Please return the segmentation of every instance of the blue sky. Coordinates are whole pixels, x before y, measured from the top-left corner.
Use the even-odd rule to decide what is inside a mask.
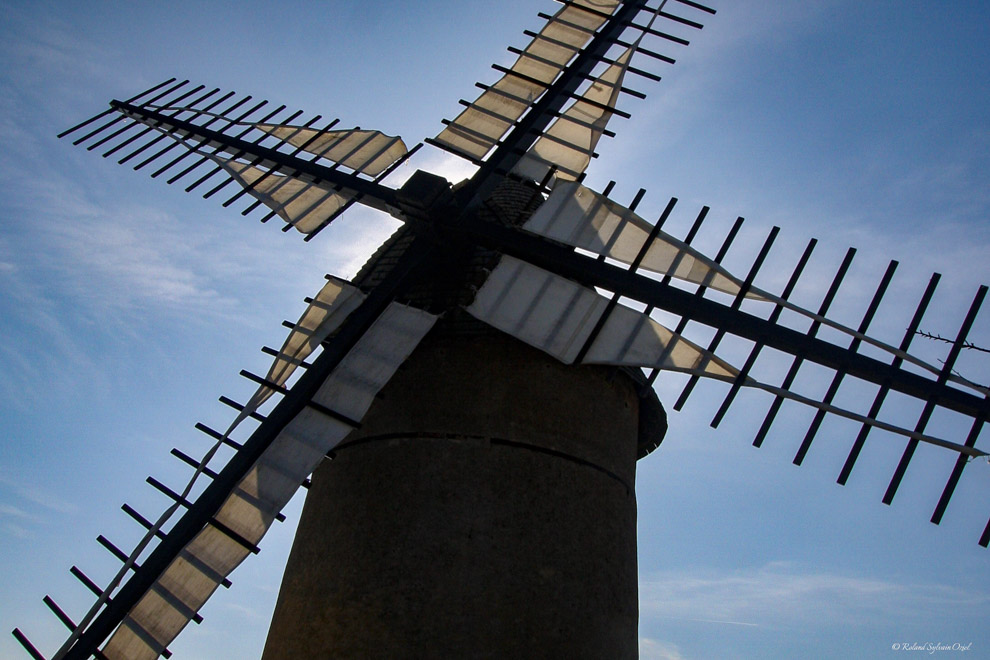
[[[417,140],[435,135],[479,82],[497,78],[489,63],[512,61],[504,46],[523,46],[551,1],[212,3],[8,2],[0,22],[0,193],[0,448],[0,624],[24,628],[46,653],[58,646],[64,633],[40,600],[48,592],[76,618],[93,600],[67,572],[72,563],[103,583],[118,565],[93,539],[100,533],[128,549],[140,532],[118,509],[125,500],[150,517],[166,505],[143,481],[148,473],[177,486],[189,475],[167,452],[173,445],[197,455],[208,446],[192,424],[224,427],[232,416],[216,396],[245,400],[253,387],[235,374],[268,366],[258,347],[282,343],[281,320],[296,318],[327,272],[349,276],[395,225],[367,211],[353,211],[311,244],[55,139],[56,132],[171,75],[238,92]],[[748,219],[725,264],[743,272],[772,224],[783,228],[761,283],[778,291],[809,237],[822,241],[794,299],[815,308],[847,246],[861,248],[834,308],[837,318],[856,325],[889,258],[902,263],[873,329],[895,344],[932,270],[944,275],[926,330],[953,335],[978,284],[990,282],[990,46],[985,39],[990,11],[979,1],[934,4],[915,1],[763,3],[747,0],[719,8],[659,84],[639,83],[650,99],[626,103],[634,118],[616,121],[617,139],[601,143],[587,183],[598,190],[615,178],[614,200],[628,203],[641,186],[649,191],[639,210],[652,220],[673,195],[682,200],[668,227],[681,236],[702,203],[713,210],[696,244],[712,254],[737,214]],[[989,514],[990,465],[970,465],[940,527],[927,522],[952,463],[945,451],[920,449],[892,506],[879,502],[904,444],[875,433],[845,488],[834,483],[857,428],[839,421],[826,422],[802,468],[789,463],[812,416],[787,406],[761,450],[750,443],[769,401],[758,393],[741,397],[717,431],[707,428],[725,388],[717,383],[699,386],[658,452],[640,462],[638,476],[642,649],[644,658],[887,657],[894,642],[972,643],[976,655],[990,655],[990,555],[975,543]],[[178,658],[256,657],[260,652],[301,500],[297,498],[254,558],[233,573],[234,587],[209,601],[202,626],[190,626],[172,647]],[[441,153],[426,148],[412,165],[455,176],[465,169]],[[986,383],[987,362],[969,351],[958,366],[967,377]],[[829,376],[808,368],[800,381],[810,391],[824,391]],[[659,392],[670,408],[684,380],[662,377]],[[984,312],[971,337],[990,345],[990,325]],[[0,657],[19,657],[14,639],[0,635]],[[960,441],[967,430],[947,418],[940,427]],[[934,362],[945,352],[917,341],[920,352]],[[745,356],[745,346],[728,343],[728,356]],[[853,406],[860,391],[840,394]],[[906,425],[917,411],[905,403]]]

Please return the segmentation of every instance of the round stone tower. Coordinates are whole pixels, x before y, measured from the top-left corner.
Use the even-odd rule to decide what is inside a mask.
[[[636,541],[635,462],[660,441],[667,423],[652,389],[644,395],[636,373],[610,367],[565,365],[539,351],[468,318],[460,310],[469,277],[457,277],[458,284],[439,297],[433,285],[411,294],[414,303],[443,301],[446,314],[381,392],[358,430],[339,446],[314,474],[286,570],[264,653],[265,660],[312,658],[497,658],[520,657],[575,658],[637,658],[638,603]],[[516,185],[496,192],[496,199],[520,217],[532,203],[533,190]],[[357,282],[372,281],[391,251],[402,249],[399,235],[365,267]],[[474,251],[468,272],[493,255]]]

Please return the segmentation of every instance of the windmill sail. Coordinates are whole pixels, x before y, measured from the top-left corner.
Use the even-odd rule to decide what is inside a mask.
[[[605,133],[606,127],[615,112],[620,92],[625,91],[623,81],[630,67],[633,56],[640,48],[643,39],[663,12],[664,2],[653,13],[649,22],[635,42],[623,51],[589,86],[543,133],[512,170],[516,174],[541,182],[551,171],[558,180],[575,180],[583,174],[595,153],[595,147]]]
[[[175,553],[171,561],[126,614],[101,652],[108,658],[157,658],[226,578],[256,547],[278,514],[323,457],[356,427],[376,395],[432,326],[437,317],[417,309],[392,302],[308,398],[304,407],[280,425],[277,407],[255,435],[267,425],[266,434],[272,436],[264,450],[236,482],[215,513],[199,531]],[[184,502],[185,507],[193,507],[185,500],[220,445],[226,441],[232,430],[272,392],[280,390],[292,369],[289,358],[296,363],[311,352],[319,338],[332,332],[359,306],[363,295],[339,281],[331,281],[295,325],[270,372],[277,381],[266,382],[214,447],[204,457],[187,487],[128,557],[123,568],[78,628],[79,632],[106,607],[113,589]],[[62,649],[67,650],[76,639],[73,635]],[[225,470],[239,463],[236,454]],[[181,528],[184,517],[173,528]]]
[[[590,162],[595,149],[616,106],[625,73],[635,50],[635,46],[629,48],[600,76],[587,89],[541,136],[513,169],[513,173],[541,182],[552,169],[558,179],[575,180],[584,172]]]
[[[280,118],[285,106],[263,114],[267,101],[252,104],[250,95],[232,102],[233,91],[218,97],[216,89],[189,100],[202,86],[180,93],[186,81],[142,103],[112,101],[111,108],[118,116],[75,140],[74,144],[88,144],[87,149],[105,148],[104,157],[122,153],[118,163],[136,162],[135,169],[143,169],[156,162],[152,179],[169,172],[168,182],[191,181],[185,191],[204,190],[204,197],[212,197],[233,182],[239,188],[223,203],[226,207],[246,195],[255,200],[241,212],[246,215],[263,205],[271,210],[261,221],[277,216],[310,239],[358,199],[389,213],[396,213],[396,203],[381,200],[373,183],[387,176],[419,148],[408,150],[401,139],[378,131],[359,129],[334,129],[339,120],[333,120],[320,128],[315,128],[319,115],[302,124],[293,123],[301,111]],[[87,126],[85,122],[73,130]]]
[[[436,137],[425,141],[481,165],[483,160],[488,170],[511,171],[522,177],[542,181],[551,170],[560,178],[574,180],[584,172],[601,137],[615,135],[605,127],[614,114],[627,118],[631,115],[615,107],[622,93],[645,99],[645,94],[621,85],[628,72],[658,82],[661,77],[649,69],[631,65],[634,54],[640,54],[657,62],[674,64],[675,58],[642,46],[645,37],[686,46],[689,40],[653,27],[660,22],[679,28],[702,29],[702,23],[667,12],[667,1],[653,9],[645,2],[607,3],[608,12],[603,7],[592,8],[593,2],[570,2],[554,16],[540,15],[548,21],[541,34],[527,32],[534,40],[523,50],[508,48],[520,56],[512,68],[492,66],[506,75],[493,85],[477,85],[485,91],[475,102],[460,101],[468,107]],[[714,10],[690,0],[674,0],[693,11],[714,14]],[[645,25],[634,20],[643,12],[650,18]],[[623,40],[627,28],[636,35],[632,42]],[[623,49],[618,55],[609,55],[615,45]],[[608,65],[597,75],[593,72],[601,64]]]
[[[952,450],[971,457],[988,456],[986,452],[848,410],[748,377],[712,353],[659,323],[646,314],[621,305],[610,306],[607,298],[574,282],[512,257],[503,257],[479,291],[473,303],[465,309],[474,316],[566,363],[603,364],[680,372],[702,377],[731,382],[741,379],[742,384],[846,418],[910,438]]]
[[[433,140],[454,152],[463,154],[474,160],[481,160],[541,94],[543,94],[568,63],[591,39],[595,31],[602,26],[619,5],[618,0],[578,0],[568,3],[551,18],[525,49],[506,74],[482,94]]]
[[[221,581],[249,555],[263,537],[277,515],[324,456],[353,430],[353,424],[341,421],[340,416],[360,420],[378,392],[432,326],[435,316],[395,303],[388,308],[316,392],[308,406],[295,415],[236,486],[210,522],[190,541],[129,613],[102,651],[109,658],[156,659],[219,586]]]
[[[277,139],[278,143],[297,147],[292,153],[305,152],[347,167],[357,172],[374,177],[380,175],[409,152],[400,137],[386,135],[380,131],[355,128],[342,130],[314,129],[309,126],[260,122],[228,121],[231,126],[237,126],[248,131],[255,130]],[[194,143],[199,140],[193,132],[136,114],[132,119],[168,136]],[[160,114],[165,113],[177,117],[191,112],[196,117],[223,120],[227,117],[206,111],[199,111],[193,106],[161,106],[147,103],[143,109]]]
[[[942,369],[891,345],[789,302],[779,296],[745,283],[718,264],[683,242],[662,231],[655,231],[654,226],[627,208],[575,182],[562,181],[556,184],[553,191],[522,228],[528,231],[630,265],[635,263],[638,268],[734,295],[773,303],[878,348],[934,374],[939,374]],[[982,394],[990,393],[987,389],[956,374],[949,374],[948,379]]]
[[[527,231],[631,265],[642,247],[647,244],[654,226],[629,209],[576,182],[561,181],[556,183],[552,192],[522,228]],[[742,282],[712,260],[674,237],[661,231],[652,242],[639,264],[639,268],[697,284],[703,284],[712,289],[735,295],[741,291]],[[747,296],[759,298],[757,294],[748,291]]]

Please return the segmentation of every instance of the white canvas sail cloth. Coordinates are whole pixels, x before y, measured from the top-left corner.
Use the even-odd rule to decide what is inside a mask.
[[[281,218],[303,234],[309,234],[322,227],[324,223],[353,199],[353,195],[338,190],[328,183],[308,181],[219,154],[205,154],[215,162],[251,195],[270,208]],[[401,138],[386,135],[378,131],[353,129],[321,132],[314,129],[288,125],[255,124],[254,127],[304,151],[347,167],[359,173],[377,177],[408,152]]]
[[[480,160],[547,89],[568,63],[591,39],[594,33],[619,6],[618,0],[572,0],[550,19],[510,68],[513,73],[504,76],[483,93],[436,137],[435,141],[473,159]]]
[[[575,363],[609,304],[608,300],[594,291],[567,279],[510,256],[503,256],[499,264],[491,273],[467,311],[477,318],[514,337],[568,364]],[[723,360],[658,323],[646,314],[621,305],[615,305],[587,350],[580,363],[664,369],[730,382],[739,377],[739,371]],[[984,456],[987,452],[888,423],[761,382],[747,376],[742,382],[743,386],[760,389],[802,404],[896,434],[953,450],[969,456]]]
[[[467,311],[477,318],[569,364],[574,362],[609,303],[606,299],[594,291],[567,279],[510,256],[503,256],[499,264],[491,273]],[[614,308],[583,358],[582,363],[661,368],[732,381],[738,374],[738,370],[641,313],[620,305]]]
[[[159,656],[227,576],[250,552],[248,545],[257,545],[279,512],[326,454],[352,431],[352,427],[314,407],[306,407],[292,419],[224,502],[214,520],[244,540],[240,542],[209,523],[182,551],[127,616],[102,650],[109,659],[150,660]],[[436,317],[420,310],[393,302],[336,368],[318,390],[312,401],[349,419],[361,420],[376,395],[434,324]],[[290,367],[289,356],[296,360],[313,347],[313,336],[338,325],[349,312],[334,313],[332,302],[325,315],[313,312],[316,330],[307,340],[305,332],[291,334],[272,371],[282,375]],[[341,297],[343,286],[333,296],[344,307],[354,305],[354,294]],[[307,314],[321,306],[312,304]]]
[[[625,264],[632,264],[653,230],[653,225],[629,209],[578,183],[559,180],[546,200],[523,226],[525,230],[565,244],[608,257]],[[639,268],[735,295],[741,290],[742,282],[718,264],[683,242],[661,231],[657,235],[640,264]],[[765,295],[749,292],[748,297],[765,299]]]
[[[401,138],[373,130],[352,129],[324,131],[299,126],[266,124],[259,124],[254,127],[307,152],[334,162],[361,173],[376,177],[407,153],[407,149]]]
[[[309,234],[323,225],[324,221],[342,208],[353,197],[337,191],[327,184],[310,183],[293,177],[262,169],[247,163],[212,154],[210,158],[223,168],[235,181],[247,189],[248,193],[273,210],[282,219],[303,234]]]

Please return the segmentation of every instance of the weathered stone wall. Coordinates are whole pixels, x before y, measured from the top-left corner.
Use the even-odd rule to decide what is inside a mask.
[[[640,400],[628,375],[610,368],[566,366],[504,335],[453,335],[440,331],[429,336],[388,384],[367,415],[362,429],[315,472],[287,568],[263,658],[632,658],[637,656],[638,609],[634,481]]]

